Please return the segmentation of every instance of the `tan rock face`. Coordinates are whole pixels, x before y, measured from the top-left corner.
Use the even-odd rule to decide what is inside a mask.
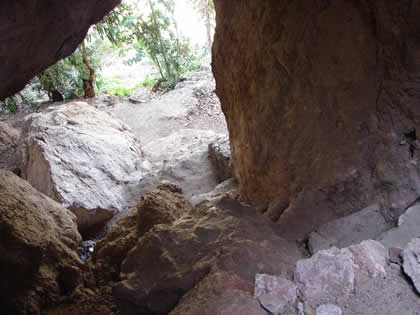
[[[183,215],[192,210],[192,205],[186,200],[177,186],[169,184],[162,184],[157,186],[156,191],[145,194],[138,203],[136,209],[127,216],[117,221],[110,229],[105,237],[96,244],[91,260],[94,266],[96,277],[99,281],[106,280],[119,280],[120,267],[127,254],[136,244],[139,238],[145,234],[154,226],[158,224],[170,224]]]
[[[255,203],[277,202],[284,205],[279,221],[282,231],[287,235],[294,235],[299,222],[299,237],[314,228],[318,224],[362,208],[375,199],[390,207],[389,217],[399,214],[420,195],[420,184],[416,132],[420,119],[418,84],[415,79],[420,69],[418,55],[420,44],[414,33],[420,26],[420,1],[415,1],[409,9],[405,3],[392,1],[290,1],[228,1],[216,0],[217,25],[213,55],[213,69],[217,85],[217,89],[228,124],[233,158],[243,194],[249,200]]]
[[[207,301],[202,310],[202,314],[258,314],[258,304],[252,295],[252,286],[257,272],[280,274],[289,272],[301,254],[293,242],[287,242],[273,232],[273,224],[251,207],[243,206],[239,202],[229,198],[224,198],[214,207],[210,202],[204,202],[188,212],[189,209],[179,202],[171,205],[187,212],[171,223],[154,225],[147,233],[140,237],[135,245],[128,253],[121,266],[121,281],[113,289],[113,294],[123,314],[166,314],[179,304],[173,314],[201,314],[199,307],[200,301]],[[166,203],[161,199],[155,198],[154,211],[166,213]],[[159,196],[162,192],[156,191],[149,196],[151,198]],[[220,283],[220,277],[226,279],[225,288]],[[173,198],[179,198],[178,193],[173,193]],[[208,289],[213,287],[215,291]]]
[[[81,239],[76,227],[76,217],[69,211],[36,190],[28,183],[10,172],[0,170],[0,276],[2,280],[0,284],[0,303],[5,314],[29,314],[38,313],[40,309],[55,303],[63,296],[69,294],[80,284],[83,264],[77,255],[76,249]]]
[[[44,1],[36,2],[29,0],[18,1],[10,0],[5,0],[0,2],[0,31],[5,36],[0,36],[0,63],[1,67],[0,80],[0,99],[18,92],[35,75],[50,65],[72,53],[85,36],[90,26],[98,21],[122,0],[96,0],[56,1]]]

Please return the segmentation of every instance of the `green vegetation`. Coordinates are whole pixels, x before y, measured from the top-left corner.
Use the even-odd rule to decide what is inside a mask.
[[[22,104],[26,104],[29,109],[34,109],[39,101],[61,101],[67,99],[95,96],[96,91],[123,97],[130,96],[136,88],[143,86],[166,91],[174,88],[176,84],[184,73],[198,69],[202,58],[208,51],[192,46],[189,41],[180,33],[174,16],[175,0],[139,0],[135,6],[131,6],[124,1],[99,23],[91,28],[86,38],[75,51],[73,55],[60,61],[46,69],[34,78],[23,91],[0,102],[0,107],[7,112],[16,112]],[[148,59],[155,67],[156,73],[148,75],[144,81],[139,83],[135,86],[127,86],[117,79],[105,80],[100,74],[101,62],[104,52],[116,52],[120,55],[124,55],[129,51],[135,51],[135,55],[126,61],[128,65]],[[209,19],[212,1],[208,0],[192,1],[203,13],[203,18],[207,16],[206,25],[210,25]],[[203,11],[203,2],[207,10]]]

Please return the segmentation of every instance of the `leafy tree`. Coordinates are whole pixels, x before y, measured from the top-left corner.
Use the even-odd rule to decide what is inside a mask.
[[[158,71],[159,77],[154,89],[161,89],[168,90],[173,88],[179,80],[182,73],[186,71],[194,62],[195,56],[191,49],[189,41],[179,34],[174,15],[175,4],[174,0],[146,0],[146,4],[149,10],[146,16],[142,15],[133,17],[127,22],[138,42],[135,46],[137,50],[137,55],[128,62],[137,62],[147,55],[156,67]]]
[[[148,10],[147,14],[143,15],[139,13],[131,6],[125,3],[119,5],[99,23],[93,26],[85,39],[72,56],[59,61],[36,76],[28,86],[35,90],[45,92],[51,101],[60,101],[64,99],[77,98],[82,96],[89,97],[95,96],[95,89],[99,88],[103,81],[98,72],[100,65],[100,55],[98,47],[102,46],[105,39],[122,52],[127,47],[136,49],[136,56],[128,61],[129,63],[138,62],[147,55],[158,70],[158,80],[154,88],[167,90],[173,88],[179,80],[182,73],[194,69],[198,64],[198,55],[191,47],[189,41],[182,37],[179,33],[174,16],[175,0],[142,0]],[[29,105],[34,104],[30,97],[25,97],[21,94],[16,95],[0,102],[0,106],[6,111],[15,112],[18,108],[18,104],[24,103]]]
[[[99,69],[100,60],[97,49],[93,48],[97,46],[97,43],[92,43],[92,45],[87,45],[84,41],[79,47],[74,54],[69,57],[59,61],[55,65],[51,66],[36,76],[32,83],[36,89],[44,91],[47,93],[51,101],[60,101],[64,99],[77,98],[83,95],[89,97],[86,92],[86,81],[88,81],[95,85],[97,77],[94,77],[95,69]]]
[[[95,96],[95,87],[98,87],[101,81],[97,71],[100,67],[100,56],[98,47],[102,47],[99,39],[108,39],[114,46],[118,46],[123,42],[131,40],[132,36],[125,25],[124,19],[124,15],[129,13],[129,7],[123,3],[121,3],[99,23],[94,25],[86,38],[77,49],[73,55],[58,62],[38,75],[33,82],[39,89],[47,92],[50,100],[55,101],[83,96],[88,98]]]

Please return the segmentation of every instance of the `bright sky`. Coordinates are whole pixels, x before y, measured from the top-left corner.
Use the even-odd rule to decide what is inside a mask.
[[[206,32],[204,24],[199,15],[191,6],[189,0],[175,0],[176,5],[175,16],[179,28],[182,34],[187,37],[190,38],[193,44],[206,45]],[[144,4],[144,0],[122,0],[131,4],[136,4],[139,6]]]
[[[176,8],[175,17],[182,33],[191,39],[193,43],[196,43],[202,45],[206,45],[206,30],[202,19],[201,19],[196,11],[192,9],[187,0],[176,0]]]

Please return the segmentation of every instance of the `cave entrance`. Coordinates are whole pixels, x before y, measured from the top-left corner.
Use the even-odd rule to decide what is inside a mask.
[[[85,39],[72,55],[43,70],[21,91],[3,101],[1,120],[6,121],[22,135],[20,146],[15,143],[0,153],[0,166],[15,171],[40,191],[67,206],[78,217],[79,229],[85,239],[98,238],[118,218],[128,213],[144,193],[150,191],[162,181],[167,181],[180,187],[191,202],[201,200],[219,184],[232,177],[229,142],[226,121],[215,91],[215,82],[211,68],[211,44],[215,26],[215,13],[212,1],[169,0],[125,0],[97,24],[91,27]],[[116,214],[103,231],[103,224],[110,218],[109,212]],[[34,112],[40,113],[32,120],[27,123],[27,117]],[[37,155],[30,146],[37,148],[45,154]],[[10,158],[14,156],[28,156],[28,160]],[[49,134],[39,130],[52,130]]]

